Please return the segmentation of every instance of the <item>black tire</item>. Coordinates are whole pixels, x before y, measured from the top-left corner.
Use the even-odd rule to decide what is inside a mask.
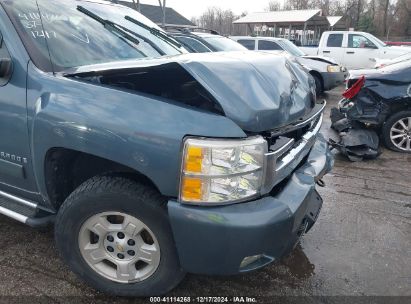
[[[397,113],[390,116],[388,120],[383,124],[382,129],[382,138],[385,145],[388,149],[399,152],[406,153],[411,153],[411,151],[409,151],[403,150],[395,146],[395,145],[391,139],[390,135],[391,131],[391,128],[400,120],[409,117],[411,117],[411,111],[409,110],[405,110],[407,111],[402,111]]]
[[[58,212],[55,225],[55,237],[58,250],[72,271],[88,284],[98,290],[111,295],[134,297],[144,297],[162,295],[176,287],[183,278],[185,274],[180,266],[165,205],[165,200],[158,192],[148,186],[142,185],[121,177],[98,176],[88,180],[76,189],[66,200]],[[92,269],[83,258],[78,244],[78,240],[81,227],[85,221],[94,215],[110,211],[116,211],[129,214],[144,222],[154,234],[157,239],[161,249],[161,256],[158,268],[150,277],[145,280],[126,284],[115,282],[103,277]]]
[[[322,79],[320,78],[321,77],[315,74],[312,74],[313,77],[315,81],[316,89],[316,93],[317,97],[323,93],[323,90]]]

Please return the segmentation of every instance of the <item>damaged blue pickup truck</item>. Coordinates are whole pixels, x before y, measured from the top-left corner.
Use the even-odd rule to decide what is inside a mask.
[[[105,293],[124,296],[144,296],[164,294],[176,286],[187,272],[216,275],[230,275],[254,270],[278,260],[292,250],[303,234],[309,231],[318,217],[322,204],[316,185],[331,169],[333,161],[327,143],[319,132],[322,122],[325,103],[316,101],[313,79],[296,64],[281,56],[244,52],[209,54],[189,54],[173,39],[148,20],[133,10],[103,1],[0,0],[0,213],[34,227],[54,224],[57,248],[67,264],[84,281]]]

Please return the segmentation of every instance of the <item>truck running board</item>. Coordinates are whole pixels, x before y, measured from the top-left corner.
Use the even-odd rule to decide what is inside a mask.
[[[46,227],[54,222],[55,214],[50,214],[38,208],[38,204],[7,193],[0,190],[0,214],[4,215],[20,222],[36,228]]]

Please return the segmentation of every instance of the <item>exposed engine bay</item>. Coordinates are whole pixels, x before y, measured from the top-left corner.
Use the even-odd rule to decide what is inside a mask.
[[[80,74],[73,77],[101,85],[105,85],[125,90],[142,93],[164,98],[170,102],[176,102],[218,114],[225,114],[219,104],[209,92],[195,79],[184,69],[179,64],[173,63],[166,64],[168,65],[152,66],[143,68],[122,70],[112,70],[92,73]]]

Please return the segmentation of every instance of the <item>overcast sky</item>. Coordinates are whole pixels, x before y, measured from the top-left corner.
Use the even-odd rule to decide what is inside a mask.
[[[232,9],[236,14],[240,14],[246,11],[250,13],[264,11],[268,6],[269,0],[166,0],[166,5],[173,8],[183,15],[189,19],[192,17],[197,17],[203,13],[207,8],[215,6],[225,9]],[[140,0],[142,4],[154,4],[158,5],[158,0]]]

